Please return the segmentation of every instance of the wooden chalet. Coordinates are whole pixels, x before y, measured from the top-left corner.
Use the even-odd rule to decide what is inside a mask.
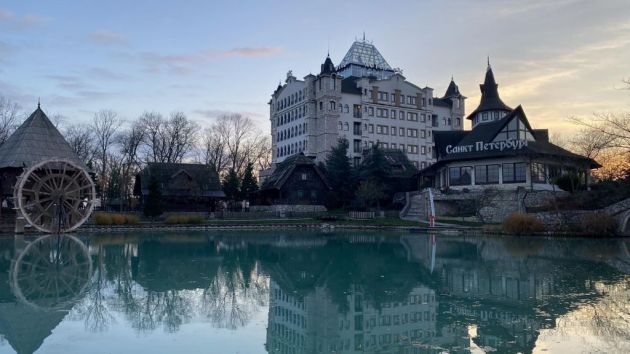
[[[202,164],[174,163],[149,163],[136,177],[133,194],[139,197],[142,205],[145,201],[149,194],[149,185],[153,179],[159,184],[164,208],[168,211],[215,211],[217,201],[225,197],[218,174],[210,166]]]
[[[332,191],[324,175],[311,158],[306,157],[303,153],[299,153],[284,160],[277,164],[270,176],[265,179],[261,186],[260,190],[255,193],[253,198],[255,203],[261,205],[287,204],[292,205],[324,205],[327,197],[327,193]]]

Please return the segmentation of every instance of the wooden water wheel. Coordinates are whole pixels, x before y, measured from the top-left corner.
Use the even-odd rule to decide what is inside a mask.
[[[73,236],[67,235],[46,235],[38,238],[28,244],[13,263],[11,269],[11,288],[17,299],[30,306],[42,309],[56,309],[61,308],[73,302],[84,290],[88,284],[92,271],[92,264],[88,249],[83,242]]]
[[[42,232],[55,233],[70,232],[82,225],[89,217],[93,209],[96,196],[94,184],[87,171],[69,160],[54,159],[41,162],[25,170],[22,175],[18,177],[14,194],[17,207],[28,223]]]

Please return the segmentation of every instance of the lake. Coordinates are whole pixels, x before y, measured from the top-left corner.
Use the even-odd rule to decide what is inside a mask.
[[[405,232],[320,232],[288,230],[284,231],[167,232],[123,233],[38,237],[0,237],[0,353],[487,353],[577,353],[581,352],[630,353],[630,240],[521,237],[447,236]]]

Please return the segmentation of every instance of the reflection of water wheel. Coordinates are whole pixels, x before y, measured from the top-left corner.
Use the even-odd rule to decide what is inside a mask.
[[[26,221],[42,232],[68,232],[77,228],[88,219],[94,207],[95,193],[95,186],[86,170],[67,160],[47,160],[33,166],[24,172],[18,179],[15,190],[16,203]]]
[[[12,265],[11,274],[11,285],[14,295],[21,301],[36,308],[45,309],[58,309],[71,302],[82,292],[87,285],[92,271],[92,266],[87,247],[76,237],[65,235],[48,235],[39,238],[28,244]]]

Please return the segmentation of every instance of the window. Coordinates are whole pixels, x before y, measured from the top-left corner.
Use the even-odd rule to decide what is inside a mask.
[[[421,134],[421,138],[426,138],[426,132],[425,130],[421,130],[420,132]]]
[[[387,126],[377,125],[376,129],[376,133],[379,134],[388,135],[389,133],[389,127]]]
[[[410,137],[418,137],[418,131],[419,130],[415,129],[408,128],[407,131],[407,136]]]
[[[368,127],[368,133],[374,133],[374,126],[373,124],[369,124]]]
[[[356,135],[362,135],[361,127],[361,123],[357,122],[354,122],[353,125],[353,134]]]
[[[400,137],[404,137],[405,135],[405,128],[399,128],[399,135]]]
[[[393,126],[391,128],[391,134],[392,136],[396,136],[397,134],[397,128]]]
[[[426,122],[426,116],[425,114],[421,114],[421,122],[424,122],[422,123]]]
[[[397,148],[396,143],[391,143],[391,147],[392,149],[396,149]]]
[[[396,119],[396,110],[391,110],[391,114],[390,115],[392,119]]]
[[[399,118],[400,120],[404,120],[405,118],[405,113],[404,111],[400,111],[399,114]]]
[[[488,184],[495,184],[499,183],[499,169],[500,165],[496,164],[491,165],[485,165],[475,166],[475,185]]]
[[[307,173],[301,173],[301,180],[305,181],[306,179],[307,181]]]
[[[301,199],[302,198],[304,197],[304,194],[303,190],[297,190],[297,197]]]
[[[349,125],[346,121],[344,124],[344,131],[349,131]]]
[[[421,146],[421,154],[425,155],[426,153],[426,148],[425,146]]]
[[[338,128],[339,130],[343,130],[343,124],[340,120],[338,123]]]
[[[359,105],[355,104],[354,106],[353,104],[353,117],[356,118],[362,118],[362,116],[361,105]]]
[[[418,121],[418,115],[417,113],[409,112],[407,114],[407,120],[410,121]]]
[[[317,197],[317,192],[316,190],[312,190],[310,191],[311,199],[316,199]]]
[[[449,168],[449,185],[457,186],[458,185],[471,185],[471,176],[472,168],[468,166],[463,167],[453,167]]]
[[[543,164],[539,163],[532,163],[531,166],[531,174],[532,182],[535,183],[545,183],[547,182],[545,170],[545,166]]]
[[[374,116],[374,108],[372,107],[368,107],[368,115],[370,116]]]
[[[504,163],[502,167],[503,173],[503,183],[519,183],[526,182],[526,167],[525,163]]]
[[[353,152],[356,153],[360,153],[361,151],[361,140],[354,140],[353,143]]]
[[[417,145],[413,145],[409,144],[411,145],[407,145],[407,153],[412,154],[418,154],[418,147]]]
[[[461,119],[460,118],[456,118],[455,121],[455,126],[460,126],[461,122]]]

